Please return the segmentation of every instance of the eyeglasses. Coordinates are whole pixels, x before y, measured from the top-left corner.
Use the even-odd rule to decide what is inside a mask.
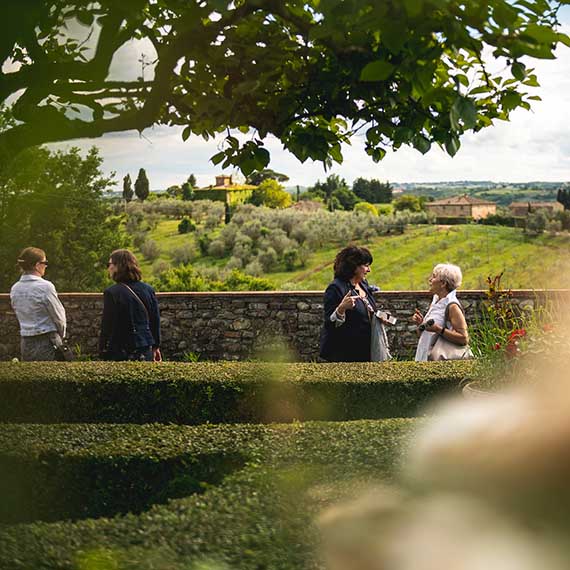
[[[48,262],[47,260],[45,261],[39,261],[38,263],[43,265],[48,266]]]

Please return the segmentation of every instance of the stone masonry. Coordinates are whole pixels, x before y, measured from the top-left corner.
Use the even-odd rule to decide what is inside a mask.
[[[164,358],[170,360],[190,360],[198,357],[202,360],[289,359],[301,361],[318,360],[319,337],[323,316],[323,292],[219,292],[215,293],[158,293],[163,335],[162,349]],[[82,356],[96,357],[103,298],[99,293],[62,293],[60,297],[67,311],[69,340],[72,346],[79,347]],[[400,358],[411,358],[415,349],[417,337],[410,320],[415,308],[425,311],[430,301],[429,293],[413,291],[379,292],[377,298],[379,307],[392,313],[399,320],[394,327],[389,327],[388,335],[394,355]],[[19,356],[19,338],[17,321],[10,307],[9,295],[0,293],[0,360],[8,360]],[[518,304],[533,306],[544,303],[547,298],[566,303],[570,300],[570,291],[537,291],[519,290],[512,293]],[[473,322],[480,313],[486,296],[484,291],[461,291],[458,295],[465,309],[468,322]]]

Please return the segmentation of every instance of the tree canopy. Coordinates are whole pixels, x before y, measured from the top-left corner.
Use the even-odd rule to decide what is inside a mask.
[[[285,188],[275,180],[271,179],[265,179],[260,184],[253,192],[250,201],[253,204],[258,206],[262,205],[271,208],[285,208],[291,205],[292,201],[291,195],[283,189]]]
[[[393,191],[389,182],[383,183],[376,179],[369,180],[359,177],[353,183],[352,190],[360,199],[373,203],[389,203],[392,201]]]
[[[224,148],[211,159],[216,164],[239,166],[246,175],[266,167],[270,158],[263,142],[271,133],[302,162],[309,158],[329,165],[342,161],[341,144],[357,132],[364,133],[367,154],[378,162],[388,149],[410,144],[424,154],[436,142],[454,156],[464,132],[490,126],[496,118],[506,120],[514,109],[531,106],[528,89],[539,84],[527,58],[553,58],[557,43],[570,44],[570,39],[557,31],[557,9],[570,0],[469,0],[288,0],[120,0],[22,0],[5,3],[0,24],[0,62],[2,66],[0,101],[5,116],[0,120],[0,165],[25,148],[49,142],[101,136],[106,133],[135,129],[141,131],[154,124],[182,125],[184,140],[192,133],[208,138],[227,131]],[[132,39],[150,53],[143,61],[141,77],[127,80],[110,73],[114,58]],[[251,135],[242,143],[231,129]],[[501,59],[504,65],[488,65],[493,58]]]
[[[246,184],[258,186],[265,180],[270,179],[275,180],[278,182],[287,182],[290,178],[285,174],[277,172],[271,169],[263,169],[261,170],[252,172],[246,179]]]
[[[109,202],[103,198],[103,193],[112,189],[113,181],[102,175],[100,168],[103,160],[98,156],[97,149],[93,148],[83,158],[77,148],[64,152],[52,152],[44,148],[33,148],[22,153],[0,176],[0,290],[5,292],[18,277],[15,260],[23,247],[36,246],[45,250],[50,263],[46,277],[54,282],[60,291],[83,291],[101,289],[106,282],[105,263],[113,250],[128,245],[124,235],[120,230],[119,219],[110,215]]]

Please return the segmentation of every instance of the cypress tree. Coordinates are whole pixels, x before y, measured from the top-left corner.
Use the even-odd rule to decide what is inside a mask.
[[[127,174],[123,179],[123,192],[122,194],[123,198],[126,202],[130,202],[132,199],[134,194],[132,186],[132,182],[129,174]]]
[[[135,193],[138,198],[143,201],[148,197],[149,193],[149,181],[146,174],[145,169],[141,168],[139,171],[137,179],[135,183]]]

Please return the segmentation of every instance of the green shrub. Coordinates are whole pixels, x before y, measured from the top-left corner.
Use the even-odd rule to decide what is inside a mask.
[[[164,487],[166,497],[174,497],[166,504],[155,504],[151,511],[111,518],[0,526],[0,567],[12,570],[90,568],[185,570],[198,567],[203,559],[213,559],[240,570],[313,568],[317,562],[316,538],[312,521],[316,510],[354,486],[353,479],[383,482],[394,473],[401,446],[411,440],[413,421],[389,420],[262,426],[132,426],[100,425],[8,426],[0,431],[0,457],[10,469],[18,462],[27,462],[30,468],[12,480],[4,495],[11,489],[13,498],[23,490],[47,508],[49,496],[57,513],[59,501],[68,495],[83,498],[93,507],[124,503],[130,494],[134,503],[144,498],[145,488],[151,495]],[[182,465],[201,487],[202,493],[194,493],[191,481],[185,481]],[[213,461],[220,453],[222,458],[237,457],[230,471],[224,461]],[[171,477],[178,467],[183,480]],[[89,498],[81,487],[93,490]]]
[[[178,233],[183,234],[195,231],[196,229],[196,224],[186,217],[184,217],[178,225]]]
[[[361,203],[357,203],[354,207],[354,212],[358,212],[368,213],[378,217],[378,211],[376,207],[372,204],[368,202],[359,202]]]
[[[101,422],[124,423],[170,422],[187,424],[260,422],[306,420],[343,420],[370,418],[408,417],[416,415],[427,402],[437,396],[453,390],[463,378],[470,376],[473,366],[471,362],[418,363],[412,362],[329,364],[278,364],[245,362],[233,363],[127,363],[87,362],[83,363],[1,363],[0,368],[0,416],[4,422]]]

